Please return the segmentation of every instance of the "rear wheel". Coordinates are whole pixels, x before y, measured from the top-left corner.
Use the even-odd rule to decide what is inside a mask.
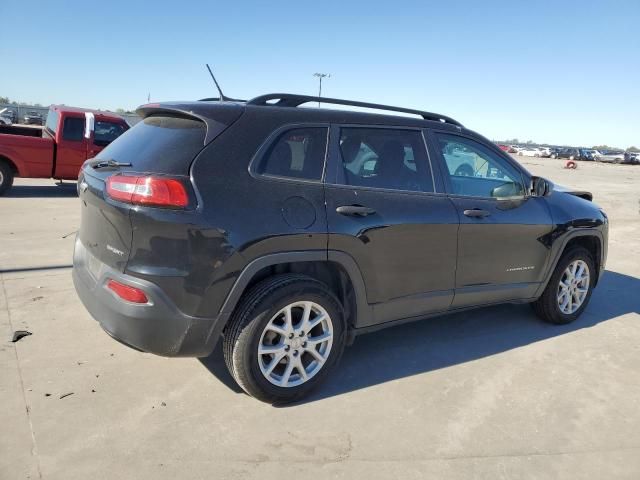
[[[13,183],[14,175],[12,168],[7,163],[0,160],[0,195],[2,195],[11,187]]]
[[[294,401],[306,395],[322,381],[341,356],[344,346],[344,325],[343,312],[340,303],[325,284],[303,275],[278,275],[261,282],[251,289],[238,306],[225,332],[224,341],[224,354],[227,367],[238,384],[250,395],[262,401],[270,403]]]
[[[575,247],[564,254],[558,263],[554,272],[542,296],[532,304],[534,310],[540,318],[550,323],[561,324],[569,323],[577,319],[587,306],[591,296],[596,273],[594,260],[590,252],[582,247]]]

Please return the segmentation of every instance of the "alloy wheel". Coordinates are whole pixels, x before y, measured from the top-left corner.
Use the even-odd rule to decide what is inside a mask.
[[[581,307],[588,293],[590,284],[590,274],[588,264],[582,260],[575,260],[567,266],[562,275],[559,282],[557,294],[557,300],[560,311],[565,314],[573,314]]]
[[[280,310],[272,317],[263,330],[258,346],[258,362],[261,373],[271,383],[280,387],[295,387],[308,381],[320,371],[330,355],[334,331],[332,321],[326,310],[319,304],[309,301],[300,301],[289,304]]]

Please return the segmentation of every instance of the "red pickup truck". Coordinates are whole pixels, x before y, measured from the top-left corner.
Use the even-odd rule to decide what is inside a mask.
[[[129,128],[128,124],[118,115],[102,112],[64,106],[51,106],[44,128],[35,128],[15,126],[0,126],[0,196],[12,186],[14,177],[45,178],[76,180],[83,162],[95,155]]]

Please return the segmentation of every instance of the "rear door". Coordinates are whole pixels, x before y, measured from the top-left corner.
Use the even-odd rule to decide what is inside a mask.
[[[467,136],[445,132],[432,132],[430,136],[434,159],[438,160],[444,172],[446,188],[458,212],[461,224],[459,230],[454,307],[484,304],[531,297],[538,287],[549,252],[540,239],[552,229],[551,217],[543,198],[528,195],[522,170],[497,149]],[[471,175],[459,175],[460,158],[474,170]]]
[[[329,238],[328,249],[344,252],[353,257],[359,267],[364,279],[368,303],[373,305],[373,315],[360,327],[447,309],[452,301],[455,275],[458,216],[451,202],[437,187],[437,178],[433,175],[421,129],[362,126],[332,127],[330,155],[326,180],[326,200]]]

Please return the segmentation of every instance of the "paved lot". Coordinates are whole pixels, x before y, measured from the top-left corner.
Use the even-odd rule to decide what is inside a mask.
[[[219,350],[210,359],[166,359],[130,350],[107,337],[85,311],[74,294],[70,272],[73,232],[78,228],[79,206],[73,188],[56,187],[52,181],[18,180],[10,196],[0,200],[0,479],[230,478],[491,478],[640,478],[640,191],[640,167],[580,163],[578,171],[563,170],[559,160],[518,158],[534,172],[563,184],[591,190],[612,219],[608,269],[583,317],[572,326],[556,327],[540,323],[526,306],[501,306],[408,325],[361,337],[346,353],[338,371],[307,403],[276,409],[240,394],[225,371]],[[8,341],[13,330],[27,329],[34,333],[15,344]]]

